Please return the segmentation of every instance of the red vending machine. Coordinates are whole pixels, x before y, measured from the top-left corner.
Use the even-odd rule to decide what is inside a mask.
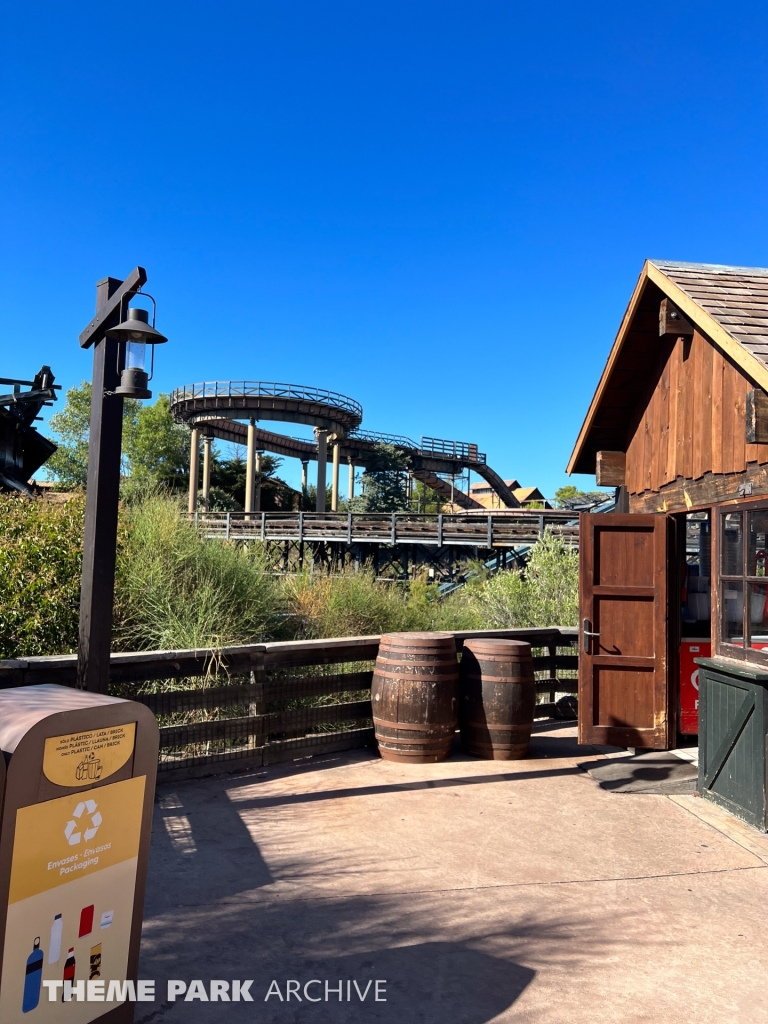
[[[711,656],[711,644],[709,640],[692,639],[681,641],[680,650],[680,693],[679,732],[688,735],[694,735],[698,734],[699,676],[699,668],[694,662],[695,658]]]
[[[699,682],[699,670],[693,659],[711,656],[711,606],[710,589],[711,567],[710,530],[709,512],[699,512],[685,515],[684,559],[681,576],[681,604],[679,664],[679,733],[694,736],[698,733]]]

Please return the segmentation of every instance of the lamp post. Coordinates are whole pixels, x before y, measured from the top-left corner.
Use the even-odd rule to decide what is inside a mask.
[[[94,354],[79,629],[77,684],[79,688],[104,693],[108,689],[110,648],[112,625],[124,397],[148,398],[152,396],[146,385],[152,375],[145,370],[146,345],[164,343],[167,339],[149,324],[147,311],[136,309],[126,309],[127,302],[140,292],[147,279],[146,270],[137,266],[124,281],[109,277],[97,282],[96,315],[78,338],[82,348],[94,347]]]

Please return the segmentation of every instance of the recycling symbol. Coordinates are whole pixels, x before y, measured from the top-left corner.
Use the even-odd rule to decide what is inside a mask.
[[[67,822],[64,830],[64,834],[70,846],[78,845],[83,837],[88,841],[94,839],[102,822],[102,815],[97,809],[97,802],[91,798],[78,803],[74,810],[72,819]],[[81,819],[84,814],[88,814],[82,823]],[[83,825],[89,822],[89,826],[83,829]]]

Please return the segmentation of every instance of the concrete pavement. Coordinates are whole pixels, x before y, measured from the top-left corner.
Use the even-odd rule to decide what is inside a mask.
[[[216,1022],[478,1024],[494,1021],[546,1024],[721,1024],[732,1021],[768,1023],[766,917],[768,901],[768,839],[693,796],[640,795],[602,790],[578,765],[615,754],[577,747],[572,723],[538,726],[529,760],[486,763],[459,755],[437,766],[391,765],[364,751],[158,789],[140,975],[158,981],[158,1002],[136,1007],[140,1024]],[[166,980],[252,980],[253,1002],[164,1001]]]

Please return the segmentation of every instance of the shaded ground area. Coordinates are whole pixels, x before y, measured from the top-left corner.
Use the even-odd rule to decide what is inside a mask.
[[[768,894],[768,840],[693,795],[618,794],[597,784],[579,765],[609,768],[626,753],[577,747],[572,723],[538,725],[529,760],[515,762],[483,762],[460,755],[436,766],[393,765],[363,751],[330,757],[297,767],[268,769],[158,789],[140,977],[158,979],[158,1003],[139,1005],[136,1019],[143,1024],[252,1021],[324,1024],[485,1024],[490,1021],[593,1024],[766,1022],[768,1018],[764,908]],[[166,979],[252,979],[253,1003],[163,1002]],[[650,764],[655,785],[665,764]]]
[[[584,762],[579,765],[604,789],[621,793],[635,793],[668,795],[682,793],[695,793],[698,768],[689,761],[682,760],[671,752],[651,751],[637,756],[621,757]]]

